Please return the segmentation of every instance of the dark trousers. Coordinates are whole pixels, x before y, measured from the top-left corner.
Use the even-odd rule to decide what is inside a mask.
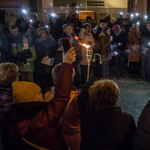
[[[147,71],[147,77],[149,81],[150,79],[150,55],[146,55],[142,54],[141,57],[141,62],[142,66],[141,71],[141,78],[144,79],[145,78],[145,74]]]
[[[80,65],[81,69],[81,80],[82,84],[85,84],[87,79],[87,73],[88,65]]]
[[[124,54],[120,54],[122,55],[116,55],[118,56],[114,57],[115,66],[115,70],[117,74],[119,74],[123,72],[124,68],[124,62],[125,58],[124,60]]]
[[[139,75],[140,65],[140,62],[130,62],[129,65],[129,74],[136,75],[140,76]]]
[[[109,72],[109,60],[107,61],[102,61],[102,69],[101,67],[102,71],[102,75],[108,74]]]
[[[34,72],[20,72],[22,81],[34,82],[33,73]]]
[[[77,86],[81,85],[81,75],[80,64],[76,64],[78,65],[74,65],[75,73],[76,73],[74,79],[75,85]]]

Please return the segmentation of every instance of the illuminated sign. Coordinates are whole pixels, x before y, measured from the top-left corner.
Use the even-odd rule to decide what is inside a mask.
[[[87,6],[105,6],[104,3],[104,1],[87,1]]]

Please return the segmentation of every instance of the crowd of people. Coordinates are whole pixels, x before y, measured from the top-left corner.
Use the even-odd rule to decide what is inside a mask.
[[[150,150],[149,137],[150,132],[149,111],[150,102],[147,103],[140,116],[137,127],[133,118],[129,113],[123,113],[118,104],[118,100],[120,91],[116,83],[108,78],[110,70],[115,74],[117,79],[125,78],[125,72],[128,72],[130,78],[136,78],[140,81],[147,79],[150,83],[150,21],[144,22],[138,17],[131,21],[130,18],[123,18],[121,14],[116,21],[112,20],[110,14],[104,19],[100,20],[98,29],[94,26],[92,18],[88,16],[85,22],[81,23],[75,14],[70,14],[64,22],[58,15],[54,15],[49,19],[50,23],[45,26],[42,22],[38,21],[33,24],[30,22],[28,16],[23,14],[11,28],[9,32],[5,33],[0,29],[0,111],[1,139],[4,150],[33,150],[37,149],[46,150],[134,150]],[[88,67],[89,63],[87,59],[87,49],[84,44],[92,51],[92,58],[90,64],[90,76],[87,83]],[[65,53],[61,39],[66,37],[70,40],[71,48]]]

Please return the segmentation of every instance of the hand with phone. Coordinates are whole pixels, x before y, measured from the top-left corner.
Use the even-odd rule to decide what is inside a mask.
[[[67,37],[63,38],[61,38],[61,40],[65,54],[71,47],[71,43],[69,38]]]
[[[71,47],[63,56],[63,63],[65,63],[72,64],[75,60],[76,55],[75,52],[74,47]]]
[[[109,40],[111,43],[113,40],[113,38],[111,36]]]
[[[122,43],[118,43],[119,46],[122,46]]]
[[[13,48],[16,48],[18,46],[14,43],[11,44]]]

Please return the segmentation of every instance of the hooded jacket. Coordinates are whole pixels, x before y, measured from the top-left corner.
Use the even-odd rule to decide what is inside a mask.
[[[90,26],[90,31],[88,34],[85,30],[85,29],[86,28],[81,28],[79,35],[79,39],[81,39],[81,42],[86,44],[89,45],[89,42],[92,47],[95,45],[95,41],[91,32],[91,25],[88,23],[84,23],[83,26],[85,27],[86,25]],[[87,58],[86,57],[87,53],[87,49],[86,48],[82,46],[81,49],[82,56],[83,58],[80,62],[81,65],[88,65]]]
[[[3,117],[4,117],[3,121],[2,132],[2,142],[4,149],[5,150],[36,150],[36,148],[34,148],[22,140],[22,136],[23,137],[30,142],[36,145],[47,149],[54,150],[67,150],[66,144],[65,143],[62,137],[60,128],[59,124],[59,120],[66,108],[69,100],[70,99],[70,95],[72,84],[72,72],[73,68],[71,64],[63,63],[61,67],[56,86],[54,98],[49,102],[48,103],[42,102],[33,102],[21,103],[13,105],[12,106],[11,111],[7,112],[4,113]]]

